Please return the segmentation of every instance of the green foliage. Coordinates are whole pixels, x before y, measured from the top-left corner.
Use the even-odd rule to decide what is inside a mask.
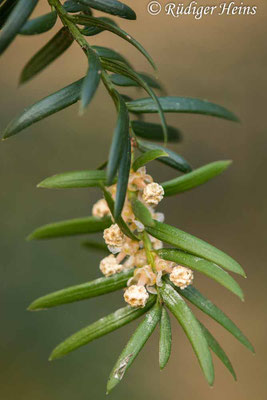
[[[160,157],[169,157],[169,154],[165,151],[160,149],[156,149],[154,150],[150,150],[146,152],[142,155],[137,158],[136,159],[134,162],[132,167],[134,171],[138,171],[137,170],[151,161],[152,161]]]
[[[92,11],[88,5],[85,5],[80,2],[81,1],[73,0],[68,0],[64,2],[63,7],[66,11],[70,13],[74,13],[82,11],[82,12],[86,12],[86,14],[92,15]]]
[[[76,15],[78,16],[69,17],[72,22],[76,24],[92,27],[95,27],[100,29],[109,31],[120,37],[128,42],[138,49],[144,56],[155,69],[155,65],[154,62],[151,57],[148,53],[139,42],[129,35],[129,34],[112,23],[103,20],[103,17],[101,20],[96,18],[85,15]]]
[[[162,249],[157,252],[160,257],[166,260],[172,261],[177,264],[186,266],[192,269],[202,273],[216,281],[238,296],[242,300],[244,300],[244,296],[242,290],[238,284],[229,274],[216,264],[199,257],[193,255],[176,249]]]
[[[225,160],[227,161],[219,161],[208,164],[189,173],[181,177],[176,178],[166,182],[162,183],[163,189],[164,187],[165,196],[169,196],[184,192],[190,190],[203,184],[220,174],[231,165],[232,161]]]
[[[116,195],[114,211],[114,217],[116,221],[119,218],[123,209],[124,204],[127,192],[128,185],[128,181],[131,165],[131,143],[129,135],[127,135],[127,142],[120,161],[118,171],[118,177]]]
[[[198,99],[191,98],[175,97],[160,97],[159,101],[164,112],[169,113],[180,113],[199,114],[217,117],[231,121],[238,122],[238,118],[232,113],[223,107],[207,101]],[[128,107],[130,111],[137,114],[150,113],[156,113],[157,110],[153,102],[148,98],[144,98],[128,102]]]
[[[137,142],[138,149],[142,152],[147,152],[151,150],[159,150],[163,151],[167,153],[168,157],[164,157],[157,158],[157,162],[158,161],[167,165],[168,166],[180,171],[181,172],[185,173],[191,171],[192,168],[189,164],[183,157],[169,149],[160,145],[152,143],[139,140]]]
[[[102,170],[90,170],[88,171],[79,171],[67,172],[60,174],[47,178],[38,184],[38,187],[43,188],[53,189],[74,188],[102,187],[103,184],[106,184],[106,172]]]
[[[181,289],[168,278],[169,271],[157,270],[156,262],[159,258],[166,265],[171,262],[204,274],[229,290],[243,300],[243,293],[239,285],[225,270],[245,276],[243,269],[233,258],[211,245],[175,227],[160,222],[161,218],[152,207],[158,202],[146,203],[144,199],[144,187],[153,179],[147,175],[143,179],[144,169],[139,169],[154,160],[185,174],[156,186],[167,197],[193,189],[216,177],[229,167],[231,161],[216,161],[196,169],[182,156],[166,147],[166,142],[180,142],[182,133],[176,128],[166,124],[165,113],[184,113],[217,117],[229,121],[237,122],[238,118],[224,107],[205,100],[173,96],[157,96],[155,89],[163,90],[157,79],[151,74],[137,72],[125,57],[111,48],[93,45],[95,35],[105,31],[116,35],[137,49],[154,69],[156,68],[152,58],[139,42],[119,27],[118,23],[107,16],[95,16],[95,10],[130,20],[136,20],[136,14],[129,6],[116,0],[68,0],[62,4],[60,0],[47,0],[50,7],[45,14],[29,20],[38,0],[2,0],[0,4],[0,55],[4,52],[17,35],[36,35],[52,30],[58,20],[62,22],[62,27],[28,62],[21,73],[20,82],[25,83],[36,76],[66,51],[74,41],[78,44],[87,60],[88,68],[80,79],[36,102],[11,121],[3,132],[3,140],[13,136],[39,121],[68,107],[80,100],[80,112],[86,112],[101,82],[112,99],[117,113],[117,120],[112,139],[108,159],[98,169],[66,172],[44,179],[37,187],[52,189],[85,188],[95,187],[102,190],[107,210],[98,216],[94,215],[44,225],[33,232],[27,239],[48,239],[102,232],[116,222],[125,239],[142,250],[156,282],[142,286],[148,299],[143,308],[127,306],[104,317],[76,333],[57,346],[49,359],[58,358],[96,339],[125,325],[145,314],[145,317],[122,352],[109,377],[107,388],[108,393],[118,384],[143,347],[159,322],[160,328],[159,353],[159,363],[161,370],[166,366],[171,352],[171,323],[166,307],[171,311],[183,329],[191,344],[208,383],[213,385],[214,373],[210,349],[216,354],[236,380],[236,376],[229,359],[215,338],[194,315],[184,299],[193,304],[220,324],[250,350],[254,351],[253,346],[236,325],[215,305],[190,284]],[[66,288],[39,298],[29,306],[29,310],[40,310],[95,297],[128,287],[139,274],[139,265],[126,266],[133,254],[120,252],[120,248],[100,241],[86,239],[82,244],[84,248],[107,253],[108,249],[115,252],[107,258],[117,267],[123,263],[124,270],[95,280]],[[120,88],[135,87],[146,92],[149,97],[130,99]],[[151,236],[175,247],[159,250],[153,247]],[[143,114],[159,114],[161,124],[143,120]],[[125,201],[128,207],[129,221],[125,216]],[[165,142],[163,146],[150,141]],[[116,184],[116,189],[107,187]],[[130,173],[135,182],[129,180]]]
[[[201,326],[201,327],[206,338],[208,344],[211,350],[215,353],[225,366],[230,372],[235,380],[236,380],[236,375],[231,363],[227,355],[226,355],[224,351],[216,340],[213,336],[203,324],[199,321],[198,321]]]
[[[168,308],[173,314],[180,324],[185,332],[185,333],[192,345],[204,374],[209,384],[212,385],[214,380],[214,372],[212,360],[207,341],[201,327],[198,322],[196,318],[184,301],[180,295],[168,284],[164,283],[160,290],[163,300]]]
[[[3,133],[3,138],[5,139],[18,133],[24,129],[41,120],[75,103],[79,100],[83,79],[81,79],[44,98],[23,111],[20,115],[10,122],[6,128]]]
[[[86,217],[84,218],[78,218],[45,225],[37,229],[31,234],[29,235],[28,240],[37,239],[48,239],[52,238],[70,236],[101,232],[102,231],[110,226],[112,222],[110,218],[108,217],[102,219],[94,217]]]
[[[119,61],[126,64],[126,65],[130,65],[127,59],[121,55],[121,54],[114,50],[106,47],[100,46],[92,46],[92,50],[93,48],[98,54],[101,59],[106,60],[114,60]]]
[[[164,242],[179,248],[180,249],[195,255],[203,258],[217,264],[226,269],[241,275],[245,277],[245,273],[239,263],[238,263],[228,255],[211,245],[206,242],[187,233],[179,229],[166,224],[155,221],[153,222],[155,223],[154,227],[147,227],[148,233],[160,240]]]
[[[155,302],[155,296],[151,296],[150,300],[149,300],[144,308],[137,308],[137,309],[127,306],[116,311],[102,318],[89,326],[84,328],[71,336],[57,346],[53,351],[50,357],[50,361],[54,359],[59,358],[80,347],[123,326],[138,318],[151,308]]]
[[[160,103],[158,98],[152,89],[152,88],[143,77],[143,76],[137,73],[130,67],[121,63],[114,61],[109,60],[102,63],[103,67],[107,70],[111,72],[118,72],[134,81],[148,93],[155,104],[156,109],[157,108],[159,116],[161,121],[163,134],[164,136],[164,140],[167,140],[167,127],[165,117]]]
[[[122,97],[116,92],[114,92],[115,96],[115,101],[117,108],[118,113],[118,117],[116,127],[114,133],[109,155],[109,160],[107,166],[107,184],[111,185],[117,173],[120,164],[120,160],[124,149],[128,146],[129,115],[124,101]]]
[[[43,70],[50,64],[65,52],[70,46],[73,42],[73,38],[64,26],[52,39],[31,58],[22,71],[20,79],[20,83],[24,83],[31,79]]]
[[[57,20],[57,13],[54,11],[51,12],[36,18],[27,21],[20,30],[19,33],[22,35],[34,35],[44,33],[48,31],[53,28]]]
[[[171,324],[170,318],[166,309],[163,306],[160,322],[160,330],[159,351],[159,365],[161,370],[165,367],[169,359],[171,352],[172,339]]]
[[[81,33],[85,36],[93,36],[97,35],[102,32],[105,31],[105,27],[97,26],[87,26],[81,30]],[[99,17],[98,20],[101,21],[108,23],[113,26],[118,27],[117,23],[113,20],[111,18],[105,17]]]
[[[150,140],[161,141],[165,140],[164,139],[164,138],[161,126],[158,124],[142,121],[135,120],[131,121],[131,127],[135,135],[142,138]],[[173,127],[169,126],[167,126],[167,134],[168,142],[176,142],[181,140],[181,135],[180,131]]]
[[[131,201],[132,209],[136,217],[143,225],[148,226],[154,226],[154,222],[151,213],[145,205],[140,201],[136,198],[134,197]]]
[[[95,297],[105,294],[110,293],[125,287],[129,278],[133,275],[133,270],[129,270],[109,277],[100,278],[93,281],[70,287],[52,293],[37,299],[30,305],[28,309],[32,311],[44,309],[53,307],[65,304],[83,300]]]
[[[145,317],[142,323],[138,327],[123,350],[118,359],[109,377],[107,385],[107,394],[120,382],[128,368],[129,368],[153,332],[161,317],[161,306],[158,302],[149,312],[147,312]]]
[[[4,52],[14,39],[30,16],[37,4],[39,0],[19,0],[13,7],[13,2],[7,2],[11,5],[7,12],[5,8],[5,2],[0,9],[0,15],[4,20],[3,28],[0,33],[0,56]],[[7,19],[5,20],[6,15]]]
[[[205,297],[195,288],[192,286],[190,286],[181,291],[179,288],[175,288],[175,290],[197,307],[216,321],[220,324],[234,336],[236,337],[236,339],[251,351],[254,352],[254,348],[249,341],[240,330],[218,307]]]
[[[101,63],[98,55],[96,51],[91,48],[87,48],[88,56],[88,65],[89,63],[88,71],[83,83],[81,90],[81,112],[88,106],[94,95],[99,85],[101,76]]]
[[[112,74],[111,76],[111,80],[115,85],[119,86],[132,87],[130,86],[136,87],[140,86],[139,85],[136,81],[126,76],[118,74]],[[159,84],[152,76],[142,73],[138,73],[138,75],[142,78],[144,82],[150,86],[150,87],[160,89],[160,85]]]
[[[136,19],[136,15],[134,11],[128,6],[116,0],[79,0],[79,3],[92,8],[98,10],[105,12],[112,15],[119,16],[119,17],[131,20],[135,20]]]
[[[2,28],[9,16],[13,9],[16,4],[17,0],[5,0],[7,1],[2,1],[0,5],[1,6],[0,11],[0,29]]]

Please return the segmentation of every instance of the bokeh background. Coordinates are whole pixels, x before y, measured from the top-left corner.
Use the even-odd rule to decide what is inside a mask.
[[[203,314],[201,318],[212,331],[230,357],[238,375],[238,383],[234,382],[226,369],[215,358],[216,376],[215,387],[211,390],[204,380],[190,345],[178,324],[173,321],[173,352],[168,365],[162,373],[158,367],[158,330],[154,334],[117,389],[110,395],[110,399],[160,399],[237,400],[266,399],[266,234],[266,151],[267,53],[266,48],[267,26],[267,5],[262,1],[254,1],[258,6],[258,15],[249,17],[207,17],[197,21],[190,17],[173,18],[162,15],[151,17],[146,10],[147,1],[128,2],[137,12],[138,22],[118,20],[121,26],[143,43],[157,63],[160,78],[169,94],[205,98],[225,106],[236,113],[242,120],[242,125],[203,116],[169,115],[168,122],[184,131],[184,142],[171,147],[197,166],[219,159],[234,159],[232,167],[221,176],[208,184],[178,197],[167,199],[160,207],[166,214],[167,221],[214,244],[240,261],[249,276],[247,280],[237,278],[246,293],[245,305],[231,294],[206,278],[196,276],[195,285],[226,312],[248,336],[256,347],[256,357],[251,354],[229,334]],[[49,292],[98,277],[99,254],[80,248],[82,238],[28,243],[24,238],[37,226],[57,220],[88,215],[100,194],[97,190],[46,191],[35,187],[45,177],[64,171],[94,168],[106,159],[116,118],[114,107],[102,86],[86,114],[78,118],[76,105],[37,124],[0,145],[1,219],[0,244],[1,276],[0,382],[1,398],[7,400],[33,400],[104,399],[107,377],[121,349],[136,326],[135,322],[53,363],[47,361],[51,349],[67,336],[104,315],[123,305],[121,293],[37,313],[26,312],[26,308],[33,299]],[[54,33],[50,32],[38,37],[19,37],[1,59],[0,70],[1,103],[0,112],[1,130],[22,109],[39,99],[81,77],[86,71],[86,60],[76,44],[50,67],[28,84],[18,88],[19,73],[27,61]],[[140,71],[151,71],[145,59],[132,47],[121,39],[105,32],[91,39],[91,43],[113,47],[128,57]],[[175,176],[176,172],[155,163],[148,169],[158,182]],[[41,0],[36,15],[49,10],[46,2]],[[144,95],[131,90],[130,94],[136,96]]]

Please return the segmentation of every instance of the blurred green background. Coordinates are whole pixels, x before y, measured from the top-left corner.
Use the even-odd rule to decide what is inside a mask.
[[[146,12],[146,2],[140,1],[133,5],[138,16],[137,22],[118,20],[121,26],[143,43],[158,64],[159,75],[169,94],[205,98],[225,106],[236,113],[243,120],[241,125],[217,119],[197,116],[169,115],[168,122],[184,131],[184,142],[172,147],[197,167],[217,159],[234,159],[232,167],[220,177],[194,191],[166,200],[160,207],[166,214],[167,221],[214,244],[240,261],[249,276],[247,280],[237,277],[245,292],[246,300],[245,305],[222,287],[196,274],[195,285],[226,312],[248,336],[256,347],[256,356],[252,355],[229,334],[206,316],[201,317],[229,355],[238,375],[238,383],[233,382],[227,370],[215,359],[216,375],[215,387],[211,390],[204,380],[190,345],[178,324],[173,320],[173,352],[168,365],[162,373],[158,370],[158,331],[156,331],[118,388],[110,395],[111,399],[172,399],[262,400],[266,398],[266,364],[264,352],[266,348],[266,250],[266,148],[267,54],[266,47],[267,27],[266,23],[267,5],[257,0],[259,8],[257,15],[252,17],[208,17],[196,22],[191,16],[176,19],[161,15],[153,18]],[[93,204],[101,194],[95,190],[48,191],[36,188],[36,184],[46,177],[63,171],[94,168],[106,159],[116,118],[114,108],[102,86],[84,117],[78,117],[76,105],[31,127],[17,136],[0,144],[1,201],[1,221],[0,244],[1,270],[0,388],[2,400],[33,400],[104,399],[106,380],[115,360],[134,329],[136,322],[95,342],[58,361],[47,363],[48,356],[53,347],[70,334],[124,304],[120,293],[42,312],[31,313],[26,311],[28,304],[37,297],[57,289],[99,277],[98,265],[101,255],[80,248],[81,238],[27,243],[24,239],[36,226],[53,221],[88,215]],[[86,60],[76,44],[61,58],[27,85],[18,88],[18,75],[28,59],[52,36],[52,32],[36,37],[19,37],[1,59],[0,70],[1,99],[0,116],[1,129],[26,106],[82,76],[86,69]],[[139,70],[150,71],[145,59],[132,47],[121,39],[105,32],[91,39],[91,43],[113,47],[128,57]],[[154,163],[148,170],[158,182],[176,175],[174,171]],[[36,11],[36,15],[49,10],[43,0]]]

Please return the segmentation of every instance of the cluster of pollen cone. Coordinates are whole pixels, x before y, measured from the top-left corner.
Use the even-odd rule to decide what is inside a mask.
[[[150,245],[150,251],[149,259],[154,261],[149,263],[147,251],[144,247],[143,241],[135,241],[124,235],[117,224],[113,224],[108,228],[104,230],[104,239],[111,254],[100,261],[100,271],[107,277],[134,268],[134,272],[133,277],[128,280],[127,287],[124,293],[124,298],[127,303],[133,307],[144,307],[149,297],[149,293],[157,294],[157,286],[162,286],[161,279],[164,274],[168,274],[171,281],[177,286],[183,289],[192,283],[193,279],[193,272],[189,269],[169,261],[161,259],[153,250],[158,250],[163,247],[162,242],[149,235]],[[135,192],[139,200],[148,208],[153,218],[158,221],[164,222],[164,214],[155,211],[155,208],[163,198],[164,194],[164,190],[158,183],[154,182],[152,177],[146,173],[146,168],[142,167],[136,171],[131,170],[128,183],[128,190],[122,214],[124,220],[132,231],[141,233],[145,230],[143,224],[137,220],[133,212],[129,198],[129,192]],[[105,199],[101,199],[93,205],[92,214],[97,217],[111,216],[110,211]],[[116,195],[116,184],[107,188],[114,199]]]

